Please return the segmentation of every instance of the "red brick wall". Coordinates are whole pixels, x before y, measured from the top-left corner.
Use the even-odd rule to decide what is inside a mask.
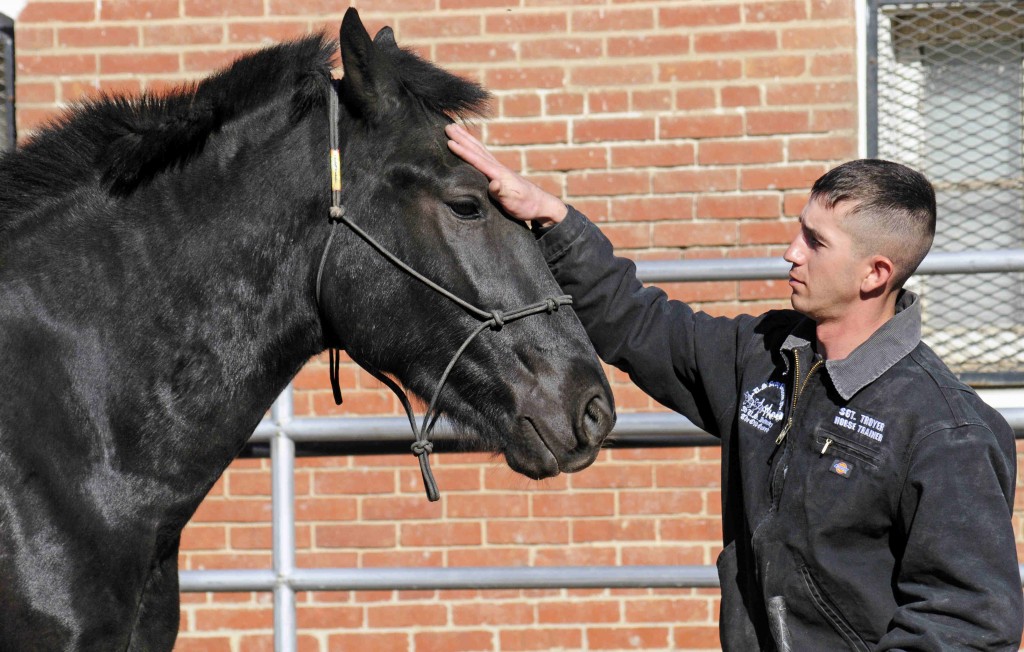
[[[478,79],[495,93],[494,119],[482,127],[484,137],[507,162],[590,214],[622,250],[637,258],[718,258],[781,254],[810,183],[830,166],[856,155],[857,95],[853,0],[366,0],[356,3],[372,32],[385,23],[394,26],[399,42],[461,74]],[[720,547],[718,449],[606,451],[592,468],[573,476],[531,483],[485,455],[435,455],[442,501],[427,503],[413,456],[312,459],[300,462],[296,476],[299,566],[326,567],[611,564],[713,564]],[[299,595],[300,650],[652,650],[717,648],[717,590],[582,590],[304,593]],[[96,92],[156,90],[204,75],[242,52],[323,27],[335,35],[343,8],[340,1],[307,0],[31,0],[16,23],[19,131],[24,137],[64,105]],[[270,568],[269,473],[266,461],[240,461],[222,478],[183,535],[181,568]],[[272,649],[270,594],[183,595],[180,650],[251,650]],[[720,315],[786,305],[787,287],[780,282],[667,283],[666,290]],[[344,369],[345,415],[394,414],[397,404],[379,384],[350,367]],[[301,415],[341,413],[329,398],[324,361],[314,361],[297,379],[296,409]],[[617,372],[611,374],[621,411],[653,410],[657,407]]]

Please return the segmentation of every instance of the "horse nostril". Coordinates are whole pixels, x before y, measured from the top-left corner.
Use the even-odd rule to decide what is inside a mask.
[[[577,434],[579,440],[584,444],[590,446],[600,446],[604,439],[610,431],[613,424],[613,420],[608,403],[600,396],[595,396],[585,406],[581,415],[579,432]]]

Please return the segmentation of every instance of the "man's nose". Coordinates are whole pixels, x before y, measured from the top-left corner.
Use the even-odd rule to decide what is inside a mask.
[[[783,256],[786,261],[797,266],[802,263],[804,259],[802,250],[800,246],[800,235],[798,234],[790,244]]]

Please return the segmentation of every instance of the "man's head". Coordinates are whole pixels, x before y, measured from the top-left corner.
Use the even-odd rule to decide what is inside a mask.
[[[819,321],[838,318],[862,299],[889,294],[900,289],[928,252],[934,236],[936,211],[934,191],[923,175],[899,164],[878,160],[858,160],[841,165],[819,178],[814,185],[807,205],[801,215],[801,229],[784,256],[793,266],[790,283],[793,289],[792,302],[796,309]]]

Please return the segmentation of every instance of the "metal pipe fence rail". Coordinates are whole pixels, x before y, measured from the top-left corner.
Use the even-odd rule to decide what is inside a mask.
[[[295,652],[297,641],[295,592],[302,591],[587,588],[696,588],[719,586],[715,566],[647,566],[517,567],[319,569],[295,567],[295,495],[294,472],[297,444],[341,444],[331,453],[350,454],[371,443],[378,450],[408,452],[408,423],[403,417],[361,418],[295,418],[292,391],[290,385],[273,404],[270,418],[260,423],[251,440],[251,446],[269,448],[272,483],[272,570],[180,571],[181,592],[233,592],[272,591],[274,596],[274,645],[277,652]],[[754,259],[638,262],[638,275],[646,282],[703,281],[786,278],[789,265],[780,259]],[[716,445],[717,439],[699,430],[684,417],[671,413],[621,414],[610,437],[617,448]],[[921,274],[982,273],[1024,271],[1024,250],[930,254],[917,273]],[[999,410],[1020,438],[1024,438],[1024,407]],[[434,436],[441,450],[454,434],[440,427]]]

